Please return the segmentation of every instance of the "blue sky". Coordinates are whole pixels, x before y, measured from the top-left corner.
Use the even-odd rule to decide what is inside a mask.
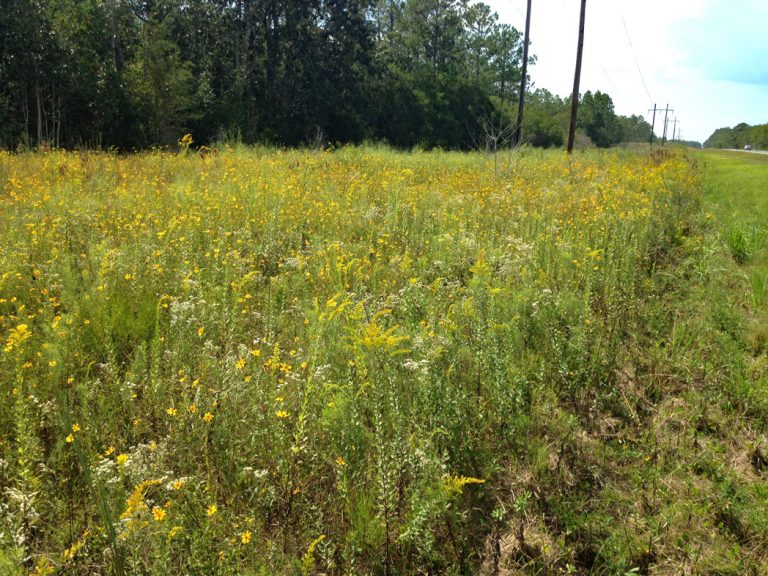
[[[648,119],[654,103],[672,108],[684,138],[703,141],[717,128],[745,122],[752,124],[768,123],[768,0],[587,0],[587,11],[581,92],[600,90],[611,94],[618,114],[640,114]],[[562,96],[568,95],[572,89],[580,0],[533,0],[531,35],[531,50],[537,57],[537,64],[529,69],[533,84]],[[501,20],[523,31],[526,0],[485,0],[499,15]]]

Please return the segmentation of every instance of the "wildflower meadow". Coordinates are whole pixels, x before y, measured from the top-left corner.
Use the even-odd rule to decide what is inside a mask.
[[[365,146],[322,151],[227,148],[199,153],[185,146],[180,153],[0,153],[0,571],[4,574],[482,574],[649,573],[649,566],[698,565],[701,573],[754,573],[765,567],[765,517],[755,511],[767,496],[732,478],[732,507],[707,506],[728,492],[719,481],[729,477],[713,444],[702,440],[718,420],[684,394],[729,372],[717,361],[730,356],[720,331],[679,321],[687,285],[707,286],[708,229],[714,219],[702,211],[701,170],[684,153],[650,154],[623,150],[566,154],[525,150],[498,159],[480,153],[400,152]],[[737,390],[728,405],[739,407]]]

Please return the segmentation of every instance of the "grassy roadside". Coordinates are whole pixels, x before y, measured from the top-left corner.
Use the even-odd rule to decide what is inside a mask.
[[[711,205],[712,212],[717,215],[721,231],[733,258],[748,281],[746,296],[752,306],[755,319],[764,325],[768,308],[768,252],[766,248],[766,237],[768,230],[768,156],[762,155],[727,152],[708,152],[704,157],[707,161],[707,178],[706,199]],[[755,326],[755,336],[763,340],[767,333],[759,331],[759,326]]]
[[[768,157],[728,152],[707,152],[693,156],[701,164],[704,180],[702,219],[693,238],[697,245],[679,264],[673,275],[676,279],[673,291],[680,302],[671,307],[675,315],[670,335],[661,339],[666,349],[663,364],[680,370],[674,379],[685,386],[655,407],[656,420],[664,421],[670,405],[677,404],[673,412],[687,415],[682,428],[692,431],[691,451],[678,450],[679,469],[690,472],[684,483],[695,491],[679,501],[681,507],[701,505],[698,535],[695,529],[687,536],[692,543],[699,539],[696,556],[681,563],[686,573],[719,574],[762,574],[768,572],[768,499],[766,430],[768,425],[768,251],[766,241],[768,212]],[[669,426],[651,427],[651,434],[668,437]]]

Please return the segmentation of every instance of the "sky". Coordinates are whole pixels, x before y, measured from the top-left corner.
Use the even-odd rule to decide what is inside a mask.
[[[641,115],[651,122],[653,105],[672,108],[668,119],[677,119],[682,138],[704,142],[716,129],[741,123],[768,124],[768,0],[587,0],[584,48],[580,92],[601,90],[612,97],[618,115]],[[536,57],[536,64],[528,69],[534,87],[544,88],[561,97],[569,95],[573,87],[580,5],[580,0],[532,0],[530,52]],[[526,0],[483,0],[499,14],[500,21],[511,24],[522,32],[525,24]],[[656,117],[656,134],[662,134],[663,112]],[[673,136],[671,122],[667,137]]]

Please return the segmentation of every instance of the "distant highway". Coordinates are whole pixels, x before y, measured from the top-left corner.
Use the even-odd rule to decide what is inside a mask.
[[[740,152],[756,154],[768,154],[768,151],[762,150],[753,150],[733,149],[724,149],[728,151]]]

